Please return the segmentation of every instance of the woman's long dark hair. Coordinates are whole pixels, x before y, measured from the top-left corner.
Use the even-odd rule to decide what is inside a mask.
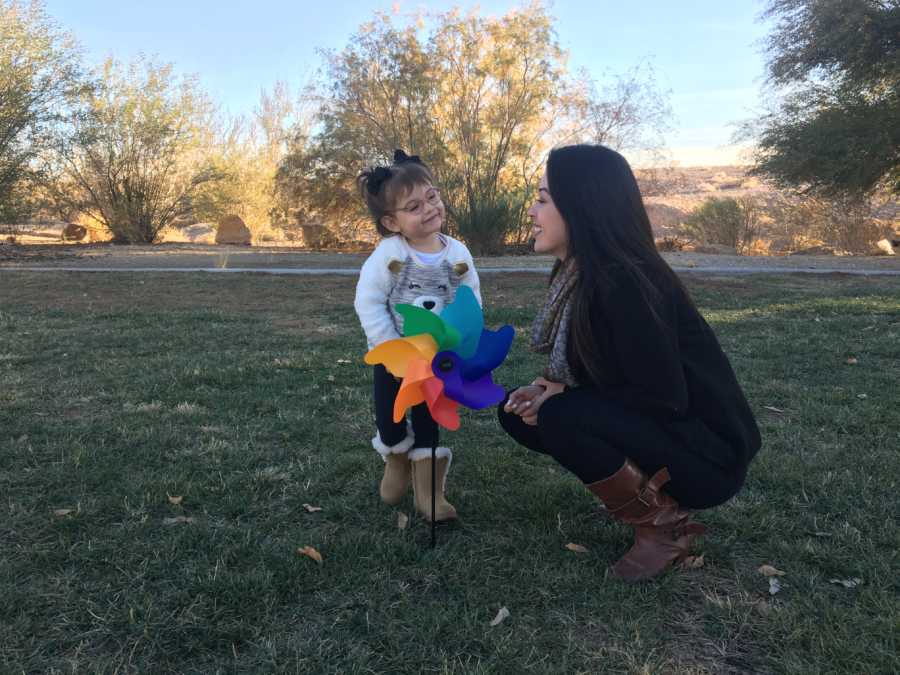
[[[573,258],[579,275],[579,281],[574,291],[570,346],[578,362],[592,381],[603,381],[605,369],[597,354],[597,342],[592,330],[591,311],[610,288],[613,274],[627,273],[634,279],[654,315],[665,290],[661,285],[683,288],[678,278],[657,251],[650,223],[637,182],[628,163],[622,155],[602,145],[572,145],[552,149],[547,162],[546,172],[550,196],[568,228],[568,257]],[[553,273],[559,269],[559,261]]]

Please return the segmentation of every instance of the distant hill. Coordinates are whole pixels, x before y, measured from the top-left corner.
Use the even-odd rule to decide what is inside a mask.
[[[670,234],[680,225],[692,210],[710,197],[754,197],[766,202],[778,192],[775,188],[758,178],[748,175],[749,166],[722,166],[671,168],[635,171],[643,193],[648,213],[655,232],[659,236]]]
[[[643,193],[649,217],[657,236],[665,236],[672,233],[694,208],[710,197],[727,198],[751,197],[764,206],[772,204],[781,193],[778,188],[758,177],[749,175],[750,166],[729,166],[681,167],[635,171]],[[900,201],[890,200],[879,204],[874,215],[881,220],[896,221],[900,218]]]

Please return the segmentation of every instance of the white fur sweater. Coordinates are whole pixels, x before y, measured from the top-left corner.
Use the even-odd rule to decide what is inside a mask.
[[[425,265],[401,235],[384,238],[362,266],[356,290],[354,306],[366,335],[369,349],[385,341],[402,336],[402,317],[394,310],[397,304],[412,304],[438,313],[454,299],[457,288],[461,283],[471,287],[481,304],[480,284],[471,254],[464,244],[446,235],[440,235],[444,248],[434,264]]]

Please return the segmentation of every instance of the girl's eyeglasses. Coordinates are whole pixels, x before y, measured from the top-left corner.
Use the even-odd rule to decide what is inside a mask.
[[[411,202],[402,208],[394,209],[393,212],[403,212],[414,216],[420,214],[424,209],[425,204],[435,206],[441,202],[441,197],[438,189],[431,187],[425,194],[424,200],[418,199]]]

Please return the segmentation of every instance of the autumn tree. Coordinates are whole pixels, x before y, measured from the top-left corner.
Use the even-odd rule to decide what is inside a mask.
[[[432,167],[442,174],[445,153],[436,126],[437,90],[434,80],[432,58],[419,41],[414,27],[395,28],[387,17],[379,16],[377,20],[362,27],[343,52],[323,51],[325,77],[310,93],[317,110],[315,121],[318,131],[311,136],[307,127],[298,129],[291,140],[290,150],[282,162],[278,174],[278,191],[286,200],[305,205],[297,215],[308,222],[329,220],[354,224],[362,217],[354,182],[360,170],[367,164],[391,157],[395,147],[414,149],[427,158]]]
[[[57,186],[57,198],[108,228],[118,241],[150,243],[156,241],[161,230],[179,219],[192,216],[194,197],[203,185],[222,179],[209,162],[208,149],[212,143],[213,107],[192,78],[174,76],[171,65],[159,65],[142,58],[126,67],[108,58],[97,72],[95,85],[73,100],[69,132],[59,142],[53,166],[54,174],[51,184]]]
[[[48,146],[53,126],[59,122],[66,100],[81,84],[77,46],[70,35],[59,31],[47,15],[41,3],[0,0],[0,222],[10,226],[29,213],[29,196],[35,176],[35,160]]]
[[[214,220],[232,212],[241,216],[257,240],[272,235],[273,226],[290,228],[296,206],[285,201],[276,190],[276,175],[280,165],[287,153],[289,137],[293,136],[294,148],[300,146],[299,137],[310,124],[309,111],[303,96],[295,98],[285,82],[277,82],[271,91],[261,91],[259,102],[251,116],[240,116],[235,119],[220,121],[209,159],[222,179],[202,186],[193,198],[196,218]]]
[[[645,130],[647,119],[633,102],[638,91],[651,91],[635,74],[633,88],[600,87],[583,73],[572,75],[566,69],[566,56],[557,43],[552,19],[542,5],[535,3],[497,18],[452,11],[400,26],[384,14],[363,26],[342,51],[325,53],[325,76],[316,93],[319,110],[313,136],[303,135],[302,149],[289,152],[279,171],[279,189],[288,194],[309,199],[311,218],[351,224],[365,222],[353,181],[364,165],[387,162],[397,146],[422,156],[436,173],[449,214],[451,227],[478,252],[494,252],[511,236],[525,237],[524,213],[549,148],[560,142],[589,141],[615,143],[622,150]]]

